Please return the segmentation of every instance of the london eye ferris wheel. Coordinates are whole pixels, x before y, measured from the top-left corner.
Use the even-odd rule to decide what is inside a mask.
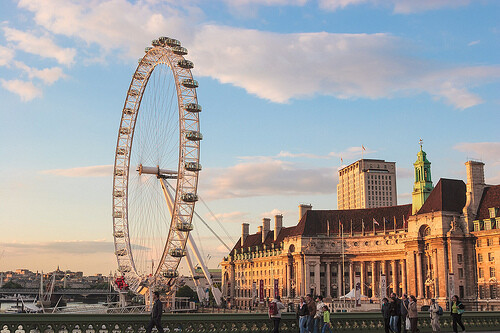
[[[197,100],[196,90],[198,83],[192,76],[193,63],[185,58],[187,51],[177,39],[161,37],[152,41],[152,46],[145,49],[145,55],[140,59],[128,90],[121,118],[115,155],[113,186],[113,233],[118,269],[123,275],[133,292],[142,293],[144,289],[158,289],[172,284],[178,276],[177,269],[181,259],[186,255],[186,243],[191,230],[194,207],[197,200],[198,173],[202,169],[199,161],[202,136],[200,132],[199,115],[202,109]]]

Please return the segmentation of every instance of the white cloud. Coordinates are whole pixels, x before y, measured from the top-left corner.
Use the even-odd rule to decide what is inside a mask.
[[[476,45],[480,43],[480,40],[474,40],[476,41],[472,41],[466,45],[471,46]]]
[[[453,149],[463,152],[467,153],[467,159],[478,160],[482,160],[485,164],[485,181],[490,184],[500,184],[500,142],[478,142],[474,143],[468,142],[464,142],[458,144],[453,147]]]
[[[20,96],[22,101],[30,101],[37,97],[41,97],[42,93],[40,89],[36,87],[33,83],[29,81],[15,80],[8,80],[0,79],[1,84],[3,88],[11,92]]]
[[[330,152],[325,155],[321,155],[309,153],[294,153],[287,151],[281,151],[274,156],[240,156],[239,159],[244,160],[259,160],[273,158],[273,159],[290,158],[315,159],[325,159],[340,158],[348,160],[355,158],[364,154],[371,154],[377,152],[376,150],[372,150],[366,147],[364,153],[362,146],[358,146],[354,147],[350,147],[343,151],[337,152]]]
[[[320,0],[319,3],[320,7],[326,10],[334,11],[340,9],[353,5],[368,4],[380,6],[392,6],[394,13],[405,14],[434,10],[450,7],[453,8],[467,5],[472,1],[468,0],[391,0]]]
[[[319,168],[313,169],[299,168],[293,163],[270,159],[253,162],[245,162],[239,163],[234,166],[222,169],[205,169],[204,176],[201,180],[204,188],[209,189],[205,195],[208,200],[244,197],[249,197],[279,195],[316,194],[334,193],[337,178],[335,169],[331,168]]]
[[[16,48],[28,53],[34,54],[46,58],[53,58],[62,64],[69,65],[73,63],[76,54],[76,50],[72,48],[62,48],[55,44],[51,38],[44,36],[36,36],[30,33],[21,31],[13,28],[5,27],[3,28],[6,40],[15,44]]]
[[[342,99],[365,98],[375,99],[390,98],[426,93],[459,109],[464,109],[482,103],[482,98],[469,90],[478,85],[499,79],[500,75],[500,66],[487,66],[443,68],[443,65],[402,53],[406,40],[384,33],[369,34],[301,33],[284,34],[201,23],[203,15],[197,7],[176,7],[170,2],[145,2],[133,3],[123,0],[75,3],[61,0],[21,0],[18,5],[34,13],[36,23],[53,34],[67,36],[83,40],[82,47],[90,48],[96,44],[105,54],[118,51],[135,59],[148,40],[155,38],[167,31],[174,37],[179,38],[190,50],[190,57],[196,63],[194,74],[214,78],[223,83],[235,85],[261,98],[280,103],[285,103],[292,99],[312,97],[316,95],[326,95]],[[420,10],[467,4],[466,0],[448,1],[393,1],[395,11]],[[241,0],[239,4],[284,5],[302,4],[301,1],[262,0],[250,1]],[[349,0],[339,1],[322,1],[322,5],[345,6],[355,3]],[[383,2],[368,0],[378,5]]]
[[[41,174],[45,174],[59,176],[76,178],[89,177],[112,177],[113,165],[98,165],[100,166],[79,167],[75,168],[63,169],[59,169],[45,170],[40,172]]]
[[[13,49],[5,47],[0,45],[0,66],[8,66],[14,57],[15,53]]]
[[[235,211],[234,212],[220,213],[212,215],[207,213],[205,217],[212,221],[218,220],[223,223],[228,223],[241,222],[248,214],[247,212]]]
[[[32,68],[23,63],[19,61],[14,61],[15,66],[20,69],[21,69],[27,73],[30,79],[37,78],[42,80],[46,84],[50,85],[62,78],[65,78],[66,76],[61,68],[59,67],[46,68],[41,70],[34,68]]]
[[[70,241],[61,241],[39,242],[18,242],[2,243],[2,246],[8,251],[10,249],[15,251],[18,256],[23,253],[37,253],[42,252],[47,253],[51,253],[55,252],[60,253],[83,254],[104,253],[113,253],[114,246],[112,241],[100,240],[83,241],[81,240],[72,240]]]

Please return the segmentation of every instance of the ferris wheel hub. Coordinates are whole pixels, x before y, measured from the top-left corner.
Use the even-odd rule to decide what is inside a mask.
[[[150,174],[155,175],[159,178],[177,178],[178,172],[174,170],[162,169],[159,168],[159,166],[154,167],[144,166],[141,164],[139,164],[136,171],[138,171],[139,175],[146,174]]]

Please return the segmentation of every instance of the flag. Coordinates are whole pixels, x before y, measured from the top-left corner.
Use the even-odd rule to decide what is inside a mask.
[[[362,146],[362,150],[365,151],[367,150],[365,148],[363,144]]]
[[[379,226],[379,223],[375,220],[377,219],[373,218],[373,223],[378,226]]]
[[[362,235],[366,234],[365,233],[365,228],[364,221],[362,218]]]
[[[340,160],[341,158],[341,163],[343,163],[343,158],[341,156]]]

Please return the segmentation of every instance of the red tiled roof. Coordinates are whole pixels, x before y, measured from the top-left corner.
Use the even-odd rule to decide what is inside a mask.
[[[462,180],[458,180],[441,178],[430,194],[426,201],[420,209],[417,214],[422,214],[435,211],[439,211],[462,212],[466,202],[466,185]]]
[[[476,217],[477,220],[489,219],[489,208],[494,208],[492,207],[500,208],[500,184],[495,186],[491,186],[485,188],[479,205]]]

